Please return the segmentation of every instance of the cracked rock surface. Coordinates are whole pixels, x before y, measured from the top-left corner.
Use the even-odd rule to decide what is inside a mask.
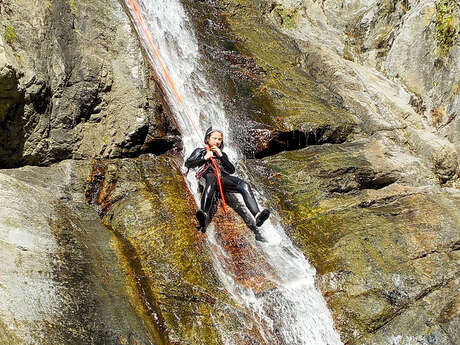
[[[38,7],[34,2],[23,0],[1,2],[0,79],[2,94],[0,101],[0,121],[1,125],[0,148],[0,167],[5,168],[21,166],[26,164],[43,165],[69,158],[80,159],[91,157],[117,157],[134,155],[144,152],[164,152],[179,140],[173,136],[178,134],[173,125],[164,120],[167,110],[163,106],[149,67],[144,62],[137,39],[132,30],[129,20],[118,2],[93,1],[89,2],[71,1],[46,1]],[[163,141],[156,140],[163,136]]]

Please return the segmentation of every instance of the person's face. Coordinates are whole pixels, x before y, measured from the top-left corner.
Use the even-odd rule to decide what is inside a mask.
[[[222,133],[218,132],[212,132],[209,137],[208,142],[209,146],[215,146],[220,147],[223,140],[223,136]]]

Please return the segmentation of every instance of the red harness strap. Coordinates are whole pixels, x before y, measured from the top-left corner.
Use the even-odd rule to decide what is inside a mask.
[[[209,169],[210,165],[210,163],[209,162],[205,162],[207,163],[203,165],[195,174],[195,177],[198,181],[204,173]]]

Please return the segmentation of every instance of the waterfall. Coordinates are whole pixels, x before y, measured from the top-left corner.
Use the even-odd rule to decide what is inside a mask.
[[[213,258],[215,267],[225,287],[239,305],[247,309],[265,344],[292,345],[296,344],[315,345],[331,345],[342,344],[338,335],[334,329],[331,315],[322,296],[316,289],[314,284],[315,272],[304,256],[291,242],[274,214],[262,227],[262,233],[269,243],[250,243],[251,247],[263,254],[264,266],[271,267],[270,279],[274,286],[260,294],[251,289],[240,285],[227,270],[223,258],[229,258],[217,241],[212,223],[208,228],[207,239]],[[188,156],[195,148],[203,144],[202,139],[196,132],[203,133],[209,125],[217,126],[224,132],[227,152],[231,161],[238,162],[238,153],[234,148],[223,104],[218,95],[207,81],[206,72],[200,62],[197,39],[194,35],[192,26],[179,0],[124,0],[147,55],[167,94],[168,102],[180,128],[184,144],[184,155]],[[197,183],[192,173],[187,175],[187,180],[190,189],[198,205],[201,197],[196,193]],[[222,340],[229,345],[234,345],[230,337],[222,333]],[[256,197],[263,205],[264,197],[262,193]]]

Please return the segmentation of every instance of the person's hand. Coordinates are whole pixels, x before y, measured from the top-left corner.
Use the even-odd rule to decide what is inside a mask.
[[[204,157],[205,160],[209,160],[210,158],[214,156],[213,152],[210,150],[208,151],[207,151]]]
[[[215,146],[212,146],[211,148],[212,152],[214,152],[218,157],[222,157],[222,152],[219,147]]]

